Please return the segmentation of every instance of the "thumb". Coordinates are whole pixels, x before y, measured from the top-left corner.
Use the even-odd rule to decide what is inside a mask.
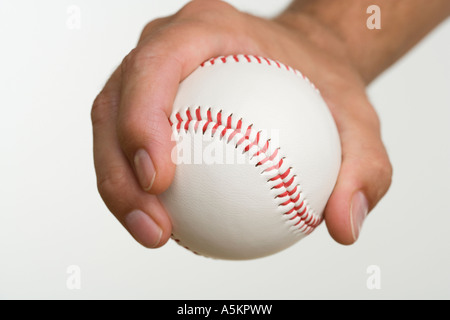
[[[392,174],[392,168],[386,151],[381,139],[379,120],[373,108],[365,98],[360,100],[353,99],[354,104],[340,108],[336,106],[330,107],[335,118],[340,133],[342,148],[342,163],[337,182],[324,213],[326,224],[330,234],[336,241],[342,244],[352,244],[358,239],[364,221],[367,215],[385,194],[390,187]]]

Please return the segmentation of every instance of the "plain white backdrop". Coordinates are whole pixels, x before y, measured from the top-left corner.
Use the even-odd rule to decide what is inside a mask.
[[[346,247],[335,243],[328,234],[324,224],[308,237],[292,247],[271,257],[243,262],[217,261],[196,256],[171,241],[159,250],[148,250],[137,244],[106,208],[97,192],[92,155],[91,104],[114,68],[134,46],[144,25],[155,18],[173,13],[188,1],[55,1],[0,1],[0,30],[2,42],[0,57],[0,299],[317,299],[450,299],[450,293],[450,82],[450,21],[444,22],[416,47],[370,86],[368,92],[381,118],[384,140],[394,167],[393,184],[388,193],[367,219],[357,244]],[[281,10],[289,1],[229,1],[239,8],[260,15],[269,16]],[[80,289],[70,289],[72,270],[80,270]],[[369,289],[374,270],[379,271],[380,289]],[[72,5],[80,10],[79,29],[70,18]]]

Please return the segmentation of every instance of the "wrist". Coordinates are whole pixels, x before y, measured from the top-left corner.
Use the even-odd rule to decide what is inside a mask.
[[[299,32],[309,35],[310,40],[340,56],[349,60],[367,85],[382,72],[394,63],[443,20],[450,16],[450,0],[437,0],[433,1],[419,0],[397,1],[383,0],[334,1],[328,0],[302,0],[293,2],[276,20]],[[371,4],[379,7],[379,13],[380,29],[369,29],[366,23],[370,16],[366,11]]]
[[[347,39],[347,37],[344,33],[325,21],[318,15],[307,12],[300,12],[287,10],[272,20],[285,28],[291,33],[299,36],[299,40],[306,41],[319,50],[328,54],[338,61],[349,68],[361,78],[363,82],[368,83],[366,70],[359,60],[359,55],[356,48]]]

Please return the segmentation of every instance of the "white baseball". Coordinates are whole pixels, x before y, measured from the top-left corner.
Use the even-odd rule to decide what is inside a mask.
[[[336,182],[341,160],[340,140],[335,123],[326,104],[313,84],[298,71],[277,61],[255,56],[235,55],[212,59],[202,64],[180,84],[170,120],[178,147],[173,153],[177,166],[173,184],[160,197],[171,218],[173,225],[172,238],[184,247],[200,255],[220,259],[252,259],[276,253],[290,246],[314,230],[321,223],[323,211]]]

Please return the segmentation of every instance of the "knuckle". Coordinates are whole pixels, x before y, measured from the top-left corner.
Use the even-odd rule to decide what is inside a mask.
[[[146,39],[155,35],[158,31],[162,29],[166,26],[169,25],[173,18],[173,16],[166,16],[168,17],[163,17],[157,18],[151,21],[145,25],[140,35],[139,42],[137,43],[141,43],[145,41],[143,40]]]
[[[115,166],[109,168],[107,172],[97,178],[97,188],[100,194],[105,201],[105,202],[109,202],[117,198],[117,194],[122,190],[126,190],[128,184],[128,170],[123,166]]]
[[[132,149],[139,145],[151,143],[152,144],[159,144],[164,138],[164,125],[163,121],[167,121],[167,118],[158,114],[154,111],[146,110],[145,116],[139,113],[131,113],[120,118],[117,124],[118,137],[120,142],[124,149]]]
[[[170,17],[161,17],[153,20],[146,24],[142,32],[142,36],[147,34],[164,24],[168,22],[170,19]]]
[[[236,11],[233,6],[226,2],[222,1],[199,0],[197,1],[192,1],[188,3],[178,11],[177,15],[182,16],[190,16],[195,15],[195,16],[199,15],[206,17],[212,14],[220,14],[222,15],[231,11]]]
[[[122,61],[121,66],[121,71],[125,81],[127,80],[127,76],[138,73],[144,72],[148,70],[148,66],[153,60],[160,58],[154,53],[154,49],[147,46],[138,46],[130,51],[128,55],[126,55]]]
[[[156,65],[163,62],[166,57],[164,49],[167,44],[163,42],[160,42],[151,46],[139,46],[131,50],[128,55],[126,55],[122,61],[121,66],[122,77],[124,82],[127,81],[129,76],[134,74],[138,74],[148,72],[149,66],[153,64]],[[161,55],[161,51],[163,52]]]
[[[388,190],[392,182],[393,170],[392,164],[387,156],[383,154],[379,156],[372,159],[371,164],[372,169],[374,174],[383,188],[382,189],[383,193]]]
[[[173,24],[188,27],[190,26],[194,29],[199,29],[206,32],[214,30],[214,32],[218,32],[226,30],[242,23],[242,16],[239,11],[230,4],[224,1],[214,1],[205,0],[201,1],[192,1],[187,4],[174,15]]]
[[[106,121],[110,118],[110,113],[109,111],[112,104],[117,103],[111,97],[111,95],[109,95],[103,91],[98,94],[93,103],[91,111],[91,121],[93,126],[96,126]]]
[[[121,65],[123,74],[125,75],[129,72],[133,70],[138,67],[140,62],[143,58],[142,50],[140,50],[137,48],[133,48],[124,58]]]

